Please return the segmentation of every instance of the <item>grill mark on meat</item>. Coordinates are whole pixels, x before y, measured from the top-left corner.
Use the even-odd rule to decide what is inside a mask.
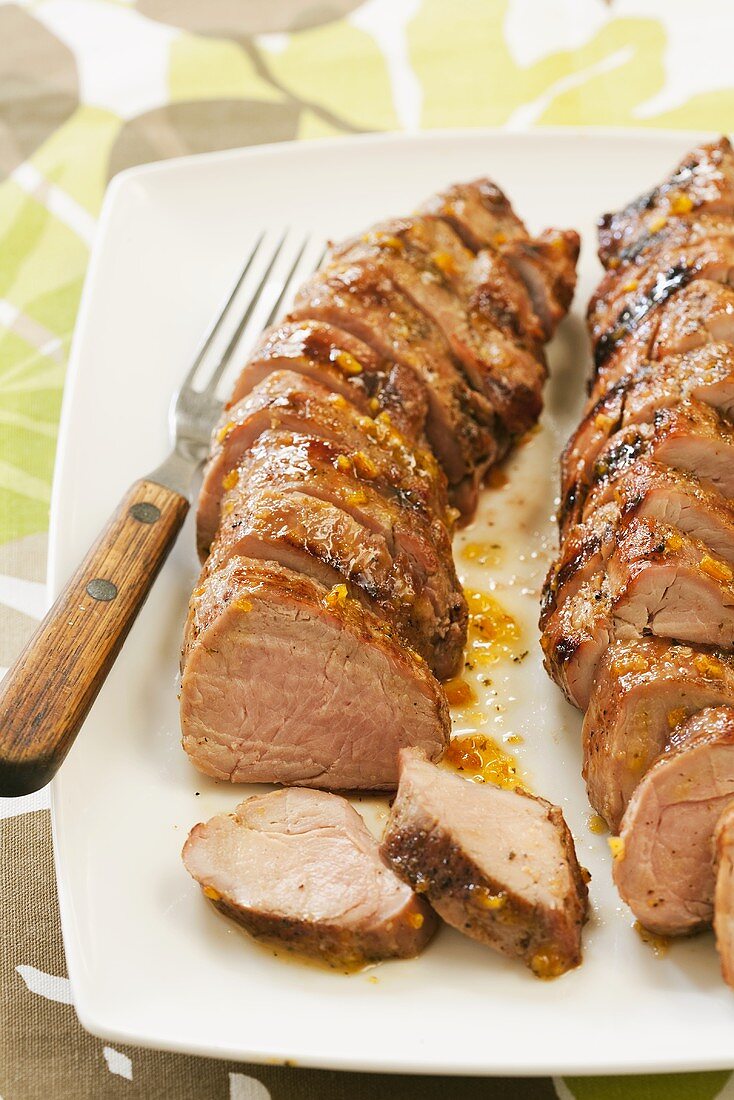
[[[587,874],[579,867],[572,839],[560,810],[542,799],[490,785],[467,784],[459,776],[435,767],[414,751],[401,752],[399,787],[382,844],[382,852],[402,879],[424,894],[444,920],[463,933],[507,955],[520,958],[540,977],[555,977],[581,962],[581,930],[587,915]]]
[[[601,369],[620,343],[637,329],[643,320],[656,308],[688,283],[694,277],[694,270],[686,267],[674,266],[659,274],[652,292],[635,305],[625,308],[617,319],[613,328],[603,333],[597,342],[594,353],[594,362],[597,372]]]

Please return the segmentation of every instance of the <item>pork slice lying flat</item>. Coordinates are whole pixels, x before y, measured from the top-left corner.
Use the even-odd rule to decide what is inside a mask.
[[[191,598],[182,659],[181,718],[184,748],[201,772],[234,782],[278,782],[336,789],[394,789],[397,785],[398,751],[403,746],[420,745],[431,759],[440,758],[448,742],[450,720],[445,695],[426,664],[391,633],[383,621],[350,599],[276,563],[232,557],[221,569],[207,568]]]
[[[197,541],[201,558],[205,557],[218,527],[227,478],[264,431],[275,428],[335,442],[350,453],[363,455],[362,468],[372,474],[373,483],[426,515],[451,523],[447,502],[445,480],[432,455],[410,442],[384,418],[373,419],[363,415],[341,395],[332,393],[319,383],[290,371],[274,372],[237,404],[226,409],[213,437],[210,455],[204,472],[197,513]]]
[[[446,567],[442,578],[435,577],[438,589],[433,600],[421,569],[414,568],[414,561],[388,542],[382,532],[366,527],[356,516],[323,496],[312,496],[297,485],[271,483],[254,487],[245,473],[225,502],[230,509],[223,519],[211,553],[218,567],[232,556],[274,560],[329,587],[345,585],[349,595],[361,601],[425,659],[438,677],[454,676],[461,662],[466,638],[467,608],[456,575]]]
[[[718,821],[715,832],[715,847],[716,881],[714,900],[714,930],[721,963],[722,975],[727,984],[734,987],[734,801],[726,807]]]
[[[429,401],[425,430],[428,441],[445,471],[451,485],[458,485],[477,476],[504,451],[497,438],[496,413],[487,398],[473,389],[452,357],[441,331],[397,289],[378,266],[363,262],[324,270],[315,274],[298,292],[291,316],[299,320],[317,319],[339,326],[371,346],[379,354],[413,369],[424,384]]]
[[[511,957],[521,958],[539,977],[555,977],[581,962],[581,930],[587,914],[587,891],[585,877],[577,862],[573,842],[559,809],[541,799],[490,785],[477,785],[429,763],[418,751],[402,751],[400,759],[400,783],[382,844],[383,855],[403,880],[425,895],[442,918],[459,931]]]
[[[540,339],[533,339],[539,323],[527,300],[525,315],[532,317],[532,332],[519,338],[511,323],[497,324],[491,310],[478,308],[490,296],[492,284],[488,279],[479,298],[469,292],[466,283],[474,258],[447,226],[438,221],[417,216],[411,219],[396,219],[378,225],[355,241],[341,246],[333,252],[332,270],[338,270],[339,264],[373,263],[424,314],[437,326],[473,388],[486,396],[506,430],[512,435],[522,434],[537,420],[542,404],[542,388],[547,372]],[[513,275],[508,267],[505,272],[506,291],[502,296],[506,302],[512,291]],[[502,283],[499,273],[495,271],[496,283]],[[495,313],[499,315],[501,306],[499,302]],[[451,278],[453,269],[459,273]]]
[[[693,399],[672,408],[663,408],[655,414],[652,423],[631,425],[615,433],[600,453],[592,469],[591,481],[587,484],[577,483],[570,486],[563,500],[560,520],[563,535],[574,523],[614,497],[620,478],[644,459],[688,473],[716,489],[727,499],[734,499],[734,427],[714,409]]]
[[[619,828],[625,809],[636,787],[652,763],[669,744],[673,730],[693,715],[707,707],[724,705],[734,700],[734,664],[730,654],[683,645],[653,638],[611,644],[601,660],[583,725],[584,774],[590,803],[616,833]]]
[[[617,212],[604,215],[599,224],[599,255],[605,266],[610,266],[610,260],[618,261],[620,255],[663,228],[670,217],[676,218],[692,211],[698,214],[734,214],[734,154],[727,138],[723,137],[715,141],[702,145],[691,151],[671,173],[667,179]]]
[[[561,550],[545,581],[541,606],[541,629],[561,599],[569,599],[599,569],[603,567],[615,547],[620,529],[634,518],[664,523],[696,538],[707,546],[713,555],[734,566],[734,506],[715,489],[707,487],[690,475],[644,459],[631,467],[615,486],[614,499],[584,513],[584,520],[568,530]]]
[[[657,759],[640,782],[625,811],[620,830],[621,845],[614,861],[613,875],[620,894],[643,926],[660,935],[680,935],[696,931],[712,921],[715,883],[713,838],[717,822],[724,808],[734,800],[734,709],[727,706],[703,710],[674,731],[669,748]]]
[[[379,356],[367,345],[349,333],[319,321],[299,322],[287,320],[264,333],[238,377],[230,398],[230,404],[236,404],[273,372],[287,370],[302,374],[349,399],[366,415],[385,410],[397,428],[410,438],[421,440],[426,418],[428,398],[424,387],[414,371]]]
[[[345,799],[323,791],[290,789],[246,799],[231,814],[221,814],[193,827],[181,853],[186,868],[218,910],[239,922],[257,939],[323,960],[334,967],[352,967],[384,959],[416,956],[430,939],[438,923],[429,906],[407,887],[380,858],[378,846],[359,815]]]
[[[619,529],[616,547],[602,568],[568,600],[558,600],[558,606],[546,622],[541,641],[549,674],[562,688],[571,702],[585,710],[587,706],[600,659],[613,640],[635,640],[647,634],[725,649],[734,648],[734,586],[731,567],[712,556],[705,545],[667,525],[650,520],[633,519]]]

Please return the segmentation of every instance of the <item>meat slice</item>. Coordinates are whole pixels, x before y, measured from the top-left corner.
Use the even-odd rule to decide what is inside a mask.
[[[550,338],[570,307],[575,288],[576,268],[580,245],[580,237],[573,231],[546,230],[539,237],[526,241],[515,239],[499,246],[500,254],[525,282],[532,299],[533,305],[544,326],[546,337]]]
[[[258,940],[317,958],[334,967],[354,967],[389,958],[407,958],[420,954],[438,925],[430,906],[409,889],[380,858],[378,846],[360,816],[344,798],[323,791],[290,789],[250,798],[239,804],[234,813],[223,813],[193,827],[181,853],[186,868],[218,910],[239,923]]]
[[[734,648],[734,586],[731,568],[711,555],[706,545],[664,524],[634,518],[620,527],[616,546],[603,568],[567,600],[557,599],[557,608],[549,617],[541,640],[548,672],[574,705],[586,710],[600,659],[613,640],[633,640],[649,634],[681,641],[727,649]]]
[[[713,841],[716,824],[723,810],[734,800],[734,709],[727,706],[702,710],[673,732],[669,748],[655,761],[637,787],[623,817],[620,833],[621,843],[613,867],[614,879],[621,895],[642,925],[660,935],[678,935],[696,932],[712,921],[715,884]]]
[[[729,499],[734,498],[734,427],[714,409],[694,400],[657,411],[651,423],[629,425],[613,435],[599,453],[589,475],[585,472],[564,486],[559,520],[563,538],[571,526],[614,497],[620,479],[644,459],[691,474]]]
[[[575,266],[579,250],[579,236],[573,231],[547,230],[537,238],[530,239],[523,224],[514,213],[507,198],[495,184],[486,179],[479,179],[468,183],[456,185],[432,198],[419,209],[419,213],[445,219],[473,251],[490,248],[497,250],[524,282],[532,299],[535,312],[541,320],[547,339],[551,336],[570,304],[575,286]]]
[[[249,493],[271,492],[275,485],[283,493],[298,492],[325,502],[345,512],[371,535],[379,537],[394,560],[411,575],[416,592],[429,599],[437,616],[451,616],[465,603],[455,570],[449,532],[441,519],[426,517],[414,508],[379,488],[368,475],[374,471],[364,461],[329,440],[276,430],[265,431],[243,458],[237,470],[229,474],[222,507],[225,523],[231,520],[239,502]]]
[[[338,269],[339,264],[372,263],[437,326],[473,388],[486,396],[510,435],[521,435],[538,417],[542,403],[541,390],[547,372],[541,348],[543,333],[524,289],[518,286],[509,268],[497,256],[493,272],[485,260],[485,280],[478,294],[472,271],[475,258],[445,224],[416,217],[381,223],[357,240],[333,249],[330,270]],[[499,294],[496,302],[489,303],[495,285]],[[531,326],[524,332],[521,318]]]
[[[237,404],[226,409],[213,437],[209,458],[204,472],[197,513],[197,539],[200,556],[206,556],[219,523],[226,480],[262,433],[274,427],[331,441],[342,447],[352,463],[356,460],[374,485],[395,496],[403,503],[432,518],[437,517],[451,525],[452,521],[447,504],[445,480],[432,455],[411,443],[384,416],[374,420],[362,414],[340,394],[331,393],[321,384],[292,372],[276,372],[269,376]]]
[[[679,355],[696,349],[707,343],[734,343],[734,291],[731,287],[701,278],[697,278],[680,289],[643,320],[634,331],[626,336],[600,367],[591,390],[590,405],[592,405],[614,385],[630,373],[634,373],[644,360],[657,361],[672,355]]]
[[[223,781],[297,784],[334,789],[394,789],[397,785],[398,751],[405,746],[420,746],[431,760],[441,756],[449,740],[450,720],[445,695],[425,663],[390,632],[385,622],[351,599],[277,563],[232,557],[218,570],[210,562],[191,598],[182,658],[181,721],[184,748],[198,769]]]
[[[301,322],[287,321],[265,332],[239,375],[230,398],[230,405],[236,404],[273,372],[285,370],[302,374],[341,394],[357,406],[362,413],[372,415],[382,411],[387,412],[395,426],[410,439],[421,440],[427,414],[428,398],[424,387],[413,370],[380,357],[367,345],[350,334],[322,322]]]
[[[413,369],[424,383],[429,402],[425,431],[429,443],[447,475],[450,485],[460,487],[467,481],[475,486],[482,471],[506,451],[510,439],[503,438],[494,408],[485,396],[473,389],[452,358],[441,331],[399,291],[377,265],[359,263],[328,268],[317,273],[299,290],[291,316],[297,320],[322,320],[351,332],[381,355]],[[459,487],[456,493],[457,507],[474,508],[476,500],[475,493],[468,492],[465,500]]]
[[[598,289],[589,306],[589,324],[597,369],[602,367],[619,343],[664,302],[693,280],[700,278],[730,285],[734,279],[734,239],[730,236],[707,239],[652,256],[643,270],[635,268],[630,279],[618,283],[623,276],[615,272],[607,276]]]
[[[577,862],[573,841],[560,810],[540,798],[490,785],[477,785],[429,763],[417,750],[402,751],[400,759],[400,783],[382,843],[382,853],[401,878],[427,897],[440,916],[459,931],[509,956],[520,958],[541,978],[556,977],[581,962],[581,930],[587,914],[587,889],[584,873]]]
[[[698,214],[734,214],[734,154],[730,143],[725,136],[716,141],[699,146],[688,154],[665,181],[638,198],[618,212],[604,215],[599,222],[599,256],[606,267],[612,267],[652,235],[663,229],[669,219],[684,216],[693,210]]]
[[[594,462],[612,434],[629,425],[651,422],[658,411],[691,400],[708,405],[730,418],[734,410],[734,346],[726,343],[709,343],[682,354],[669,356],[655,362],[641,362],[635,372],[626,375],[599,399],[586,414],[565,448],[562,460],[562,480],[567,485],[572,479],[587,480]]]
[[[722,343],[734,343],[734,290],[728,286],[698,278],[679,292],[660,311],[660,319],[652,349],[652,358],[659,359],[672,354],[680,354],[694,349],[707,342]]]
[[[614,832],[618,830],[626,807],[636,787],[652,763],[665,749],[675,728],[703,708],[724,705],[734,699],[734,664],[731,655],[650,638],[626,642],[619,641],[610,646],[601,660],[583,726],[584,762],[583,771],[590,802]]]
[[[541,602],[541,628],[558,605],[558,596],[568,600],[597,570],[602,569],[615,546],[621,525],[633,518],[660,522],[696,538],[707,546],[713,555],[730,566],[734,566],[734,506],[715,489],[707,487],[689,474],[643,459],[632,467],[614,486],[614,498],[601,506],[584,508],[582,521],[569,529],[558,556],[545,581]]]
[[[715,832],[715,849],[716,881],[714,897],[714,928],[721,964],[722,976],[727,983],[734,988],[734,801],[726,807],[718,820]]]
[[[455,184],[433,196],[420,206],[418,213],[444,219],[474,252],[488,247],[497,248],[502,244],[515,239],[526,239],[528,235],[526,227],[515,213],[508,198],[494,182],[486,178],[479,178],[473,181]]]
[[[352,509],[346,510],[325,494],[311,496],[300,484],[287,485],[262,479],[258,486],[249,479],[246,468],[227,499],[225,514],[211,552],[217,567],[233,556],[270,560],[309,576],[328,587],[341,586],[348,595],[363,602],[368,609],[376,613],[428,662],[435,674],[442,678],[455,674],[461,662],[466,636],[467,606],[452,566],[444,561],[441,576],[435,575],[433,594],[427,586],[424,569],[376,530],[363,524]],[[339,472],[332,469],[332,480],[341,478]],[[439,567],[439,559],[434,553],[432,566]]]

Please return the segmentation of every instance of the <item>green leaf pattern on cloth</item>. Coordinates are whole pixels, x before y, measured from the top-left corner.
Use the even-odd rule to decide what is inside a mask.
[[[0,5],[0,632],[6,662],[40,612],[43,553],[64,374],[83,280],[107,180],[130,165],[189,153],[275,141],[404,128],[602,124],[728,129],[734,116],[734,77],[731,66],[734,8],[724,0],[640,0],[635,5],[613,0],[217,0],[31,0]],[[68,1004],[52,882],[46,811],[23,815],[24,805],[2,808],[6,818],[0,864],[4,892],[2,1004],[13,1004],[13,1028],[0,1028],[0,1095],[6,1100],[95,1096],[195,1097],[342,1096],[486,1096],[483,1084],[356,1078],[344,1092],[338,1075],[315,1075],[317,1093],[289,1071],[254,1070],[106,1046],[82,1033]],[[554,1082],[562,1100],[707,1100],[732,1094],[730,1073],[653,1078],[576,1078]],[[492,1096],[551,1096],[551,1082],[493,1083]],[[51,1032],[63,1038],[63,1048],[47,1044],[34,1077],[23,1051]],[[20,890],[14,878],[19,850],[27,856],[33,881]],[[705,26],[706,61],[691,66],[687,51]]]

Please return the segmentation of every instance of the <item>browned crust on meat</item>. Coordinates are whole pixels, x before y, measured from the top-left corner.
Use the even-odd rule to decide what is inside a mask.
[[[540,977],[557,976],[580,964],[582,958],[580,932],[587,918],[587,876],[578,863],[573,840],[560,809],[540,798],[517,791],[516,796],[530,798],[546,808],[548,819],[561,836],[565,857],[571,870],[576,894],[570,901],[573,925],[578,929],[577,941],[571,950],[560,951],[558,945],[568,941],[567,911],[550,911],[542,906],[534,905],[515,893],[507,893],[503,882],[486,874],[451,837],[449,833],[443,830],[417,831],[410,821],[402,822],[399,812],[391,817],[382,845],[382,852],[400,877],[431,902],[438,905],[447,898],[459,902],[465,914],[462,932],[512,957],[520,958]],[[491,899],[503,898],[501,906],[491,908]]]

